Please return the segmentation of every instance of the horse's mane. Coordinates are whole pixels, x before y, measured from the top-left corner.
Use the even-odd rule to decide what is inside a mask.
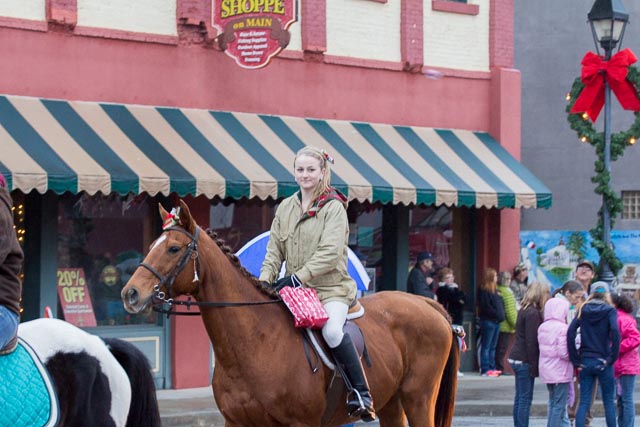
[[[269,286],[264,286],[262,281],[260,281],[241,264],[239,258],[236,256],[231,247],[229,247],[223,239],[218,237],[217,233],[211,229],[206,229],[206,233],[216,244],[223,253],[241,274],[252,284],[263,293],[273,298],[279,297],[276,290]]]

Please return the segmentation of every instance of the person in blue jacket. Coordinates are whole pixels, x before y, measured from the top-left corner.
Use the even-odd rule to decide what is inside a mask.
[[[576,317],[571,323],[567,333],[568,349],[572,364],[579,371],[580,385],[580,401],[575,422],[576,427],[584,427],[587,413],[590,405],[592,392],[595,379],[600,384],[607,427],[616,427],[614,364],[619,355],[620,339],[616,310],[611,304],[608,283],[599,281],[591,285],[589,297],[579,309]]]

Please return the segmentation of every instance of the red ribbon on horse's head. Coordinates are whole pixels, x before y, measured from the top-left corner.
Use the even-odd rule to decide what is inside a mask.
[[[164,218],[162,229],[165,230],[168,228],[181,224],[180,217],[179,218],[180,211],[180,207],[176,207],[178,208],[173,208],[170,213],[167,213],[167,214]]]
[[[592,52],[585,53],[582,63],[581,79],[585,86],[572,108],[570,113],[580,113],[587,112],[588,116],[595,122],[604,104],[604,90],[605,74],[610,87],[625,110],[640,111],[640,103],[635,86],[626,79],[629,66],[637,61],[635,54],[628,48],[617,53],[608,61],[604,61],[602,57]]]

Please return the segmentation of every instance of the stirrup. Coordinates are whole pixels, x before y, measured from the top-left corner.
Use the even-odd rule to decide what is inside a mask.
[[[363,421],[368,422],[374,421],[376,417],[374,410],[367,408],[362,397],[360,393],[357,389],[353,389],[351,393],[354,393],[357,400],[347,400],[347,407],[349,416],[353,418],[361,418]]]

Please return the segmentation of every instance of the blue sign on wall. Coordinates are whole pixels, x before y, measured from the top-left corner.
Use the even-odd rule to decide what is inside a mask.
[[[520,236],[521,241],[520,258],[529,268],[529,281],[537,281],[549,284],[552,290],[561,286],[566,281],[574,278],[576,265],[581,260],[590,260],[597,266],[599,259],[597,251],[591,247],[591,237],[588,231],[554,231],[521,231]],[[640,231],[612,231],[611,240],[617,255],[623,263],[622,269],[617,273],[617,285],[624,289],[640,289]]]

